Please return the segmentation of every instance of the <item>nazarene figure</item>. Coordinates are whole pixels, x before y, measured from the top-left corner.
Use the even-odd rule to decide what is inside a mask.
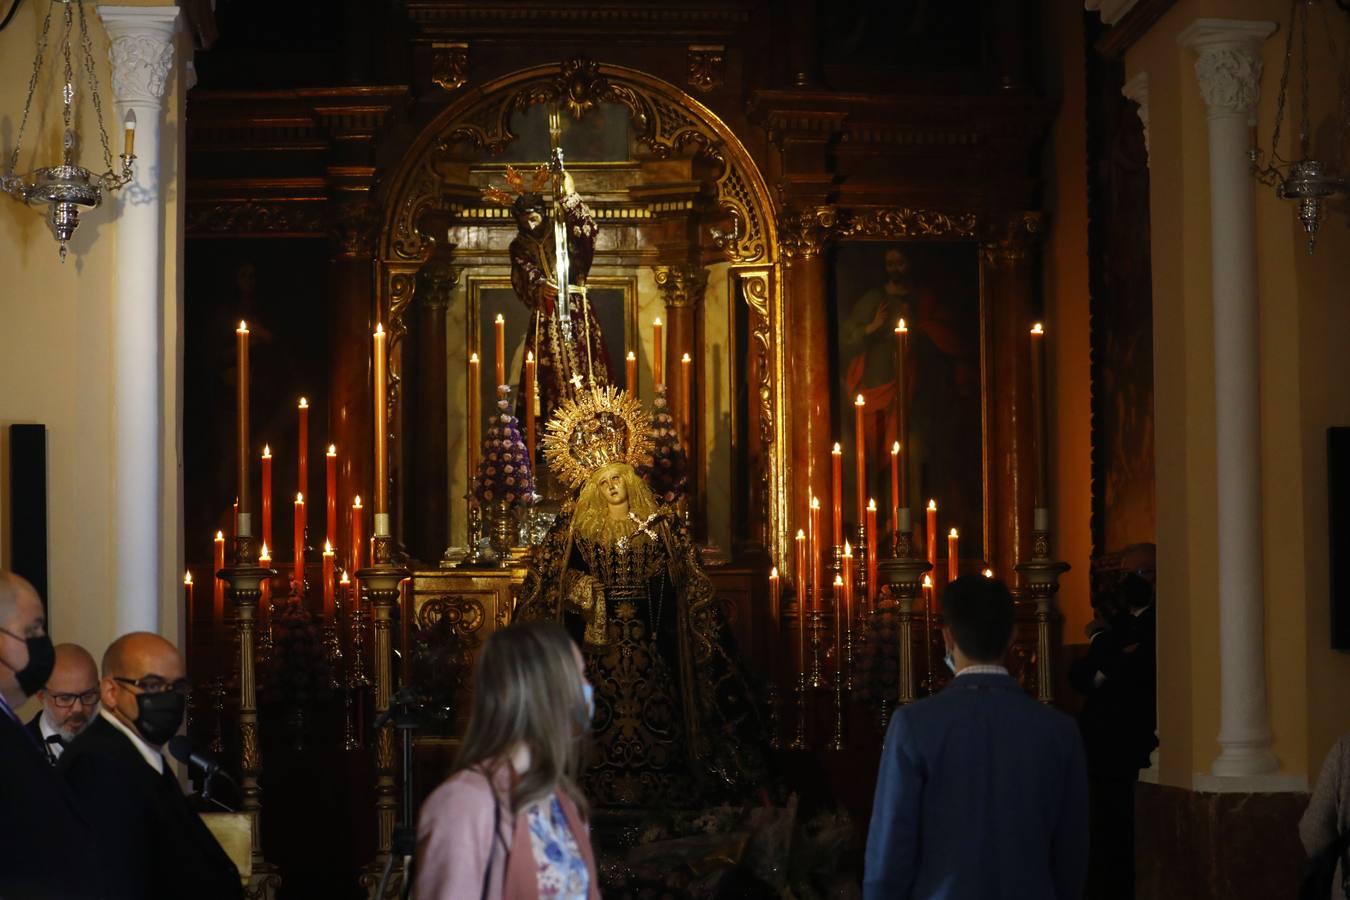
[[[524,348],[536,356],[540,421],[546,423],[560,403],[582,386],[603,386],[611,383],[611,370],[599,323],[587,298],[586,282],[591,268],[598,229],[593,214],[575,191],[571,175],[558,168],[560,195],[552,205],[538,192],[549,182],[550,170],[539,165],[527,186],[525,178],[508,165],[506,179],[516,195],[492,187],[483,192],[486,199],[509,206],[519,230],[509,247],[512,285],[518,297],[532,311]],[[559,302],[557,243],[552,217],[560,210],[566,228],[568,303]],[[518,404],[525,395],[523,379],[517,394]]]
[[[595,687],[594,754],[584,777],[587,796],[599,807],[692,806],[705,801],[733,798],[763,783],[762,724],[750,691],[729,648],[729,636],[716,611],[713,590],[677,512],[657,501],[634,467],[647,451],[649,417],[636,400],[612,387],[585,391],[559,408],[548,426],[543,449],[553,474],[574,493],[536,553],[524,583],[517,615],[523,619],[560,618],[582,647],[590,680]]]

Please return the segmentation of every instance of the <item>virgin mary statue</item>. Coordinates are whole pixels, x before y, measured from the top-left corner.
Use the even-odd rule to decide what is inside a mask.
[[[713,798],[730,798],[762,782],[763,764],[756,741],[762,732],[758,712],[730,649],[728,634],[715,609],[714,594],[678,514],[658,501],[634,468],[647,452],[649,417],[628,394],[606,387],[584,390],[557,410],[543,442],[547,462],[559,480],[575,491],[536,553],[523,585],[518,617],[561,619],[581,646],[595,694],[593,729],[595,752],[585,775],[585,791],[599,807],[689,806]]]

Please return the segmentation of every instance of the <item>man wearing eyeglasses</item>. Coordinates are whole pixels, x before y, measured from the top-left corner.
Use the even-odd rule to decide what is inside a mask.
[[[55,646],[55,665],[44,689],[37,694],[43,705],[42,709],[26,726],[54,766],[65,747],[87,727],[98,708],[100,695],[97,668],[91,655],[81,646],[71,643],[65,643]]]
[[[132,633],[115,640],[104,655],[100,688],[102,708],[87,729],[64,753],[58,765],[102,837],[109,893],[116,900],[241,900],[242,886],[238,870],[187,801],[161,749],[182,725],[189,691],[184,662],[176,646],[152,633]]]

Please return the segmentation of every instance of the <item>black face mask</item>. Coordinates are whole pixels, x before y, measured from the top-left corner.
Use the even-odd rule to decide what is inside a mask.
[[[55,660],[54,646],[50,636],[44,635],[24,639],[5,629],[4,633],[15,639],[25,642],[28,652],[28,663],[23,670],[14,670],[19,689],[27,696],[31,697],[44,687],[54,668]]]
[[[186,709],[186,696],[176,691],[168,691],[158,694],[143,693],[136,695],[138,714],[134,724],[141,735],[148,743],[158,746],[163,745],[177,732],[183,721]]]

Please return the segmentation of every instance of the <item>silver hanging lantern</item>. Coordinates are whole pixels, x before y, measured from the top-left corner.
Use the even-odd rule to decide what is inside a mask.
[[[135,114],[130,112],[126,120],[120,170],[115,170],[104,121],[83,0],[52,0],[41,30],[26,102],[16,141],[5,173],[0,176],[0,189],[27,204],[48,205],[48,221],[58,242],[61,261],[65,260],[69,242],[79,223],[81,211],[99,207],[104,190],[114,191],[129,183],[133,175]],[[64,62],[62,96],[64,129],[61,164],[37,169],[27,175],[16,175],[22,142],[45,57],[53,14],[58,6],[62,9],[61,55]],[[76,95],[76,76],[72,47],[77,21],[80,57],[99,130],[106,170],[97,175],[78,164],[79,138],[74,122],[74,102]]]

